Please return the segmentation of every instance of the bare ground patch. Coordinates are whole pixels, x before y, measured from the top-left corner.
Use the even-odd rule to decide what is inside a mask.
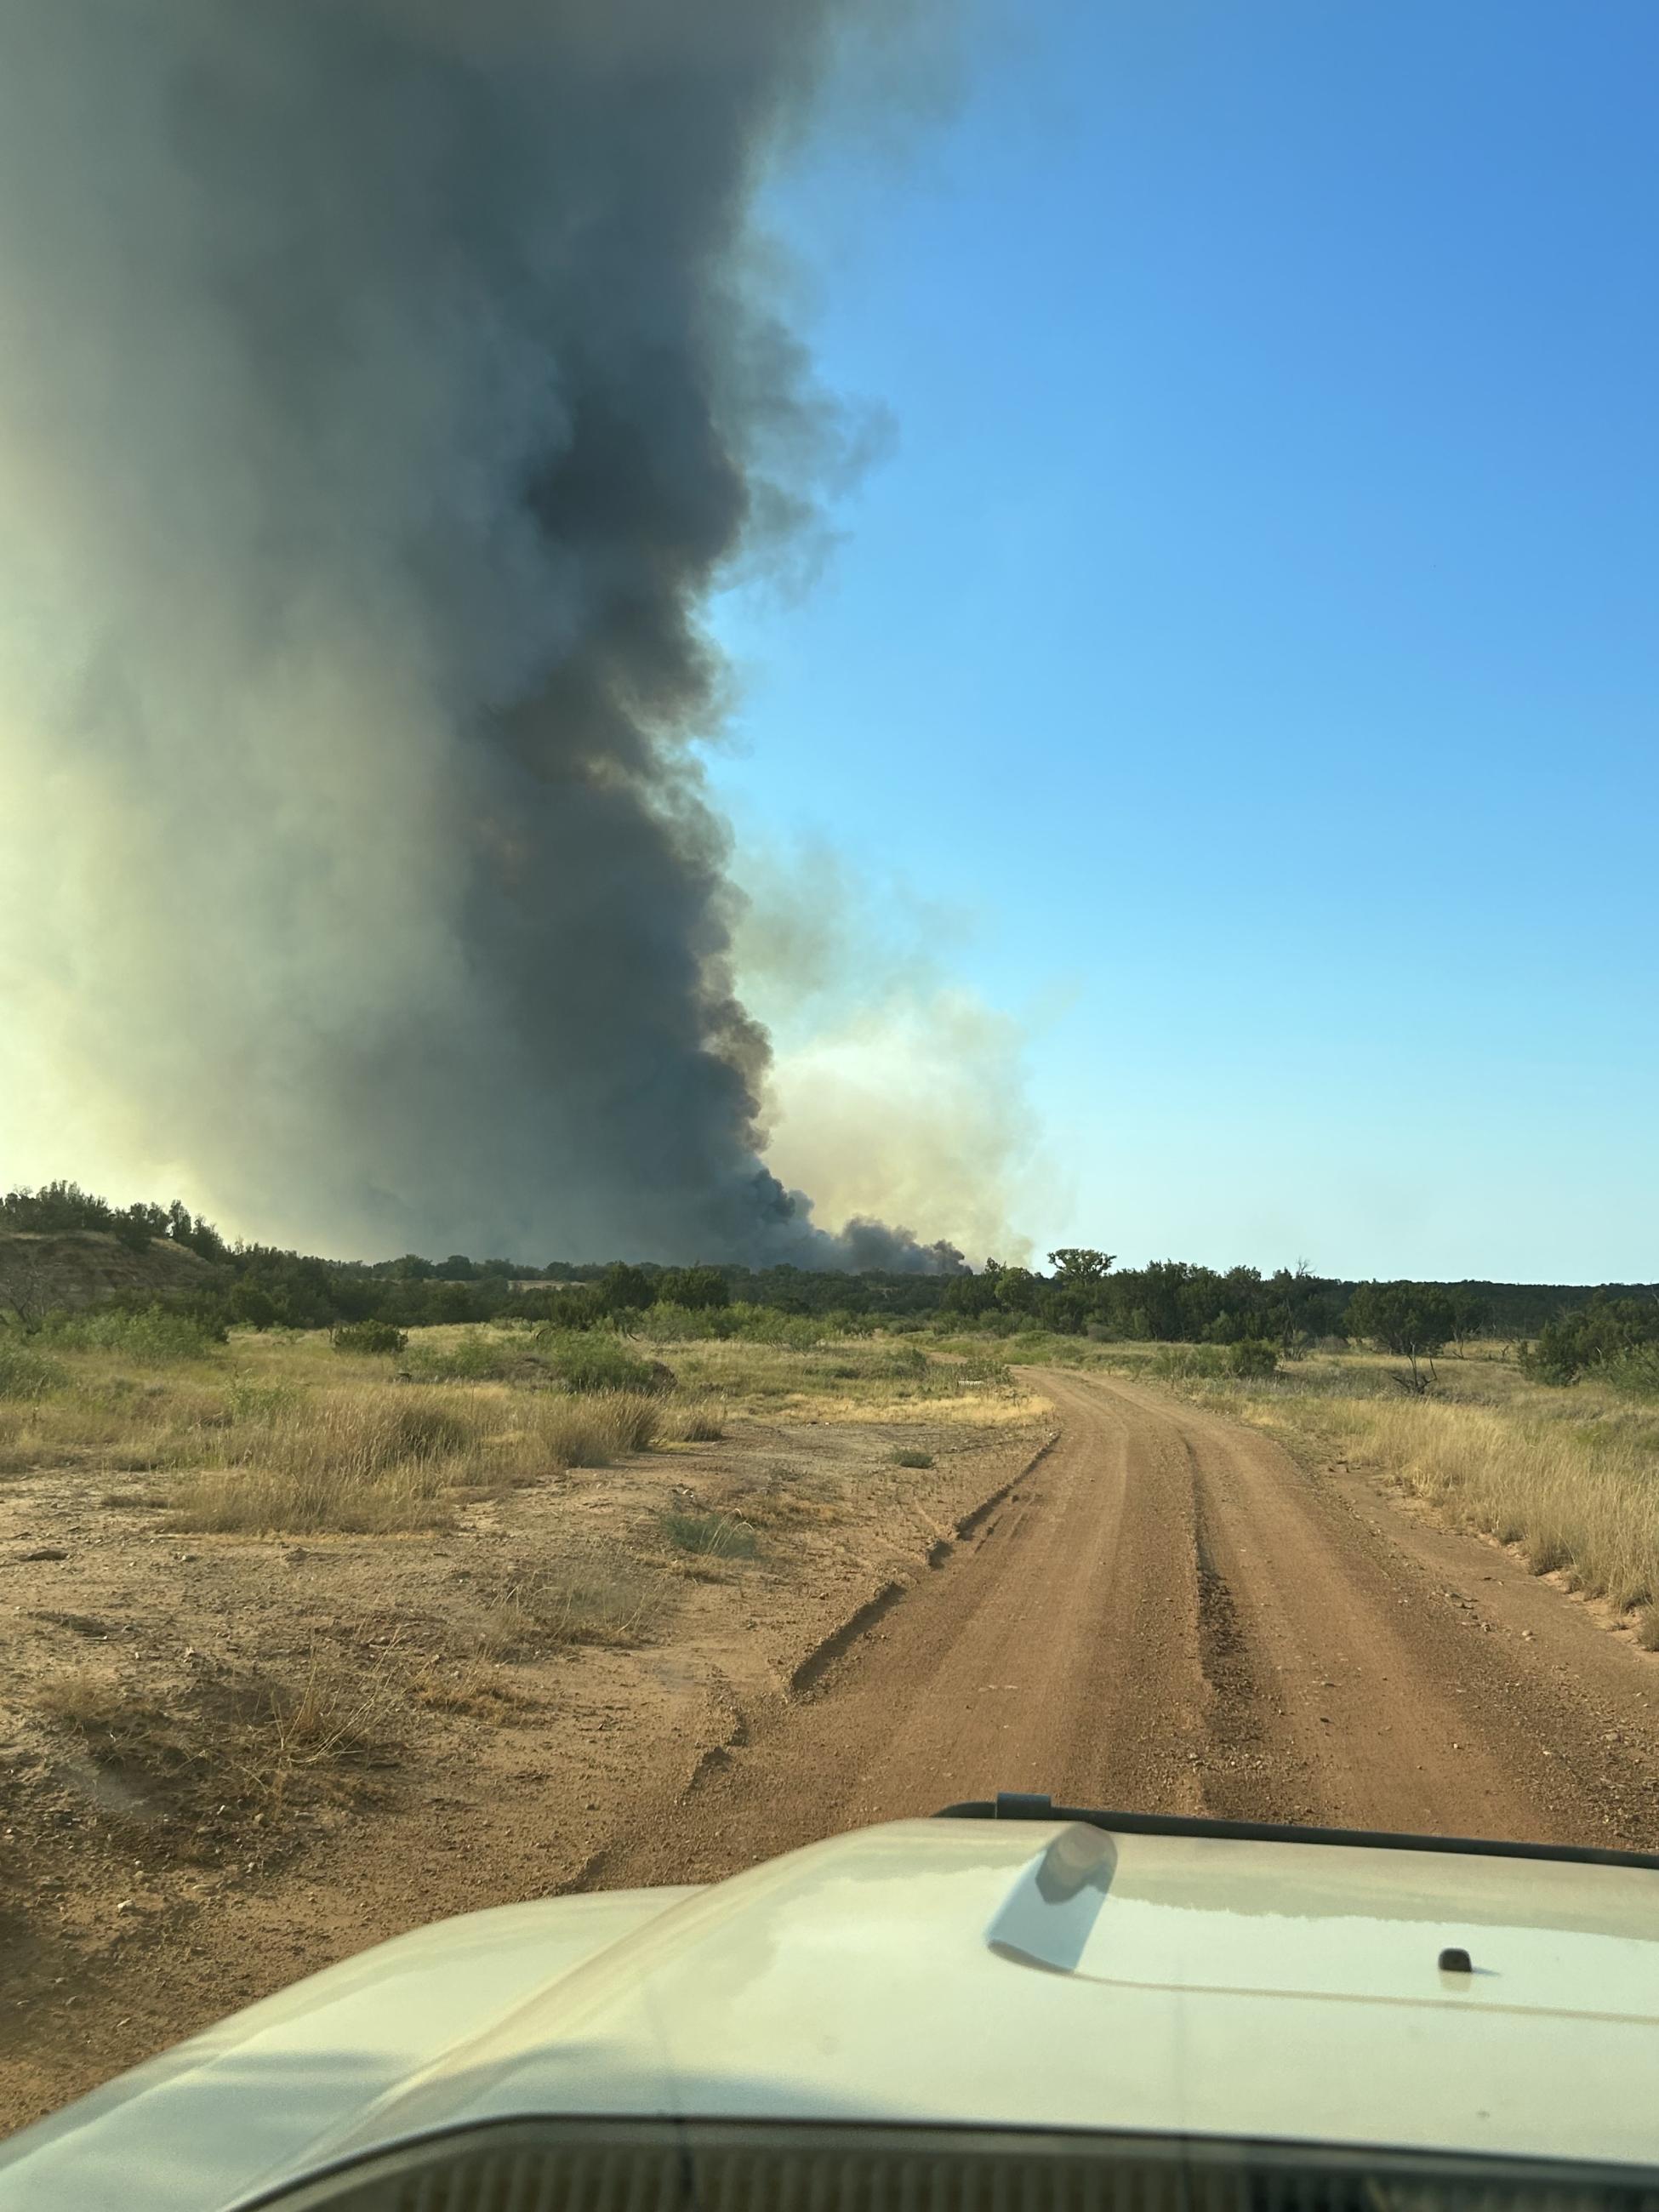
[[[800,1658],[885,1583],[913,1573],[963,1511],[997,1487],[1040,1440],[1040,1402],[1002,1380],[966,1392],[866,1342],[791,1377],[782,1359],[710,1361],[644,1412],[495,1381],[445,1390],[439,1420],[417,1413],[430,1390],[366,1366],[360,1402],[328,1416],[362,1465],[349,1485],[295,1393],[330,1389],[341,1368],[315,1345],[233,1346],[238,1379],[191,1372],[167,1394],[87,1374],[56,1435],[36,1406],[13,1425],[14,1454],[37,1435],[54,1448],[0,1481],[0,1601],[11,1659],[0,1694],[0,1751],[10,1832],[0,1839],[0,2116],[15,2125],[233,2008],[365,1944],[426,1920],[564,1886],[651,1787],[692,1768],[755,1702],[783,1695]]]

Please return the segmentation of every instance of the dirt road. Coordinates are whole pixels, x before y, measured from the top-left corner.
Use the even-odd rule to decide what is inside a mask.
[[[751,1735],[706,1761],[690,1792],[645,1806],[629,1833],[598,1857],[581,1886],[708,1879],[852,1824],[929,1811],[1000,1789],[1045,1790],[1059,1802],[1263,1819],[1655,1847],[1659,1844],[1659,1666],[1597,1629],[1585,1612],[1493,1547],[1434,1529],[1339,1472],[1311,1473],[1255,1431],[1127,1383],[1046,1371],[1038,1378],[1062,1420],[1061,1437],[969,1538],[941,1554],[935,1571],[892,1602],[791,1703],[757,1717]]]

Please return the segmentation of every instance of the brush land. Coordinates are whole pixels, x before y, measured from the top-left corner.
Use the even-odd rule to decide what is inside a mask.
[[[397,1261],[382,1270],[231,1248],[179,1208],[113,1210],[63,1189],[0,1203],[0,1585],[9,1659],[0,1705],[8,1813],[0,1846],[0,2116],[15,2124],[330,1960],[430,1918],[565,1888],[708,1878],[812,1836],[1007,1786],[1164,1809],[1659,1844],[1659,1310],[1645,1294],[1507,1291],[1524,1331],[1483,1337],[1480,1285],[1358,1285],[1166,1264],[1119,1273],[1097,1252],[950,1277],[809,1277],[794,1271]]]
[[[1042,1402],[994,1356],[933,1353],[909,1340],[644,1341],[538,1328],[436,1328],[366,1349],[349,1334],[234,1331],[222,1345],[185,1315],[105,1307],[28,1335],[0,1331],[0,1592],[9,1633],[0,1718],[8,1832],[0,1839],[0,2112],[14,2125],[191,2029],[343,1953],[428,1918],[569,1885],[635,1807],[643,1778],[682,1785],[748,1712],[781,1697],[821,1644],[878,1592],[923,1573],[964,1516],[1012,1480],[1052,1432]]]

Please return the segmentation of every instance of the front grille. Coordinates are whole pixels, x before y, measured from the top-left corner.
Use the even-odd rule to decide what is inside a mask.
[[[1659,2173],[1539,2162],[1187,2139],[835,2124],[538,2120],[497,2124],[436,2136],[372,2156],[260,2201],[283,2212],[1659,2212]]]

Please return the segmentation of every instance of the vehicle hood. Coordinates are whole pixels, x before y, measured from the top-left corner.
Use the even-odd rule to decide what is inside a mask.
[[[915,1820],[867,1830],[801,1850],[714,1887],[546,1900],[438,1923],[318,1975],[126,2076],[0,2149],[0,2208],[222,2208],[358,2153],[470,2122],[541,2113],[878,2120],[1162,2131],[1659,2164],[1659,1874],[1646,1869],[1322,1845],[1110,1835],[1079,1824]],[[1468,1950],[1474,1972],[1442,1971],[1445,1947]]]

